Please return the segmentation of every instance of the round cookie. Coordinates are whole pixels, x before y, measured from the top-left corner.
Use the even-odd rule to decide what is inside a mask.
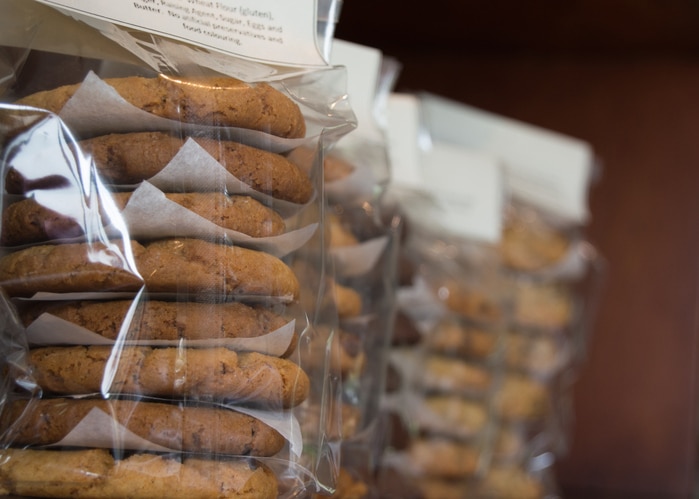
[[[500,388],[494,395],[494,405],[499,416],[508,422],[521,421],[534,421],[543,419],[551,407],[548,389],[544,383],[527,376],[512,373],[505,376]]]
[[[38,304],[30,302],[19,307],[19,317],[27,327],[42,314],[47,313],[87,329],[108,339],[115,340],[120,337],[125,320],[130,320],[128,340],[167,340],[171,341],[240,338],[251,338],[267,334],[287,324],[289,320],[272,309],[260,305],[252,306],[237,302],[211,303],[147,300],[140,303],[135,307],[131,300],[118,300],[96,301],[74,301],[43,302]],[[129,310],[134,309],[134,316],[129,319]]]
[[[574,318],[574,305],[572,293],[565,286],[552,282],[527,282],[523,281],[515,284],[513,295],[514,299],[513,311],[515,323],[520,327],[554,330],[570,326]]]
[[[492,384],[492,375],[486,368],[464,360],[460,358],[441,355],[429,354],[425,357],[423,367],[424,371],[421,376],[422,387],[429,392],[470,394],[479,394],[485,392]]]
[[[68,395],[89,394],[103,391],[103,383],[108,383],[108,391],[113,394],[126,394],[168,397],[187,397],[191,400],[201,399],[234,401],[272,409],[288,408],[300,404],[307,398],[309,390],[309,378],[299,366],[289,360],[253,352],[238,353],[225,348],[123,347],[117,351],[108,346],[75,346],[71,347],[43,347],[30,350],[27,361],[38,385],[48,393]],[[113,355],[117,363],[111,364]]]
[[[11,253],[0,259],[0,286],[11,296],[31,296],[38,292],[65,293],[75,292],[136,291],[144,285],[152,292],[218,298],[239,297],[268,297],[287,302],[296,300],[299,295],[299,283],[293,271],[281,260],[267,253],[195,239],[160,239],[144,246],[136,242],[130,242],[137,271],[128,269],[126,256],[116,245],[108,247],[102,243],[82,243],[34,246]]]
[[[302,138],[305,134],[305,119],[298,106],[290,98],[266,83],[249,84],[231,77],[213,77],[185,78],[160,75],[152,78],[135,76],[119,78],[108,78],[103,81],[114,88],[121,97],[134,106],[157,116],[183,122],[203,125],[248,128],[287,138]],[[17,104],[36,107],[58,113],[83,83],[77,83],[39,92],[18,100]]]
[[[428,476],[454,479],[472,476],[476,471],[479,460],[479,453],[476,446],[442,438],[417,438],[411,443],[408,452],[411,467],[416,473]]]
[[[215,224],[228,230],[232,230],[254,237],[267,237],[279,235],[285,231],[285,222],[279,214],[249,196],[228,196],[222,193],[166,193],[165,197]],[[73,213],[69,206],[66,213],[62,213],[41,204],[34,198],[27,198],[9,205],[3,210],[0,242],[7,247],[83,236],[85,232],[82,223],[69,213]],[[132,194],[127,192],[112,193],[112,197],[119,210],[123,210]],[[105,225],[109,224],[109,218],[103,215],[102,220]]]
[[[217,499],[224,497],[235,499],[274,499],[278,497],[278,482],[273,472],[261,463],[248,459],[206,459],[181,455],[174,456],[145,453],[131,454],[116,460],[106,449],[50,450],[9,449],[0,450],[0,494],[9,496],[94,498],[113,499],[121,498],[148,499],[163,497],[170,499]]]
[[[425,398],[424,403],[427,410],[431,412],[428,423],[425,427],[426,430],[447,436],[462,438],[468,438],[485,429],[488,419],[488,411],[482,403],[455,395],[432,395]]]
[[[449,278],[442,280],[437,280],[432,284],[438,297],[443,300],[448,309],[463,317],[483,323],[493,323],[502,319],[503,315],[502,298],[492,291],[487,289],[472,288],[468,286],[456,279]]]
[[[108,245],[101,242],[87,244],[43,245],[26,248],[6,255],[0,259],[0,285],[10,297],[30,296],[38,292],[76,292],[93,290],[106,291],[136,291],[143,285],[143,280],[125,257],[125,252],[121,244],[116,243]],[[131,249],[134,255],[142,253],[145,249],[137,243],[131,243]]]
[[[139,271],[144,277],[146,286],[151,292],[176,293],[190,293],[207,296],[266,298],[270,297],[287,303],[299,299],[299,283],[293,271],[281,260],[267,253],[234,246],[213,243],[196,239],[164,239],[147,244],[143,252],[135,256]]]
[[[328,369],[333,373],[342,375],[346,379],[355,378],[362,373],[366,365],[366,355],[362,348],[361,339],[356,335],[340,329],[335,331],[331,336],[328,326],[320,325],[319,329],[323,334],[311,335],[307,345],[307,350],[303,358],[303,364],[307,369],[321,371]]]
[[[444,319],[437,322],[426,336],[425,344],[430,351],[447,355],[453,355],[463,358],[484,359],[496,353],[498,344],[498,332],[464,324],[459,321]]]
[[[148,132],[114,133],[83,140],[77,143],[84,154],[91,157],[98,173],[104,182],[117,185],[134,185],[151,178],[164,169],[185,144],[187,138],[157,131]],[[278,199],[300,204],[308,202],[313,194],[313,186],[308,176],[296,165],[281,155],[228,140],[206,137],[191,137],[228,172],[253,189]],[[64,165],[42,165],[39,173],[35,171],[25,172],[13,167],[18,162],[11,158],[6,177],[6,190],[13,194],[22,194],[38,188],[46,188],[67,181],[60,175],[67,175]],[[33,150],[18,150],[17,154],[33,154]]]
[[[113,399],[83,399],[53,398],[24,401],[16,401],[8,405],[2,415],[2,427],[12,432],[13,445],[50,445],[62,441],[92,410],[99,410],[111,417],[114,421],[139,437],[160,446],[176,451],[252,456],[271,456],[280,451],[284,444],[284,438],[277,431],[254,417],[229,409],[213,407],[200,407],[141,401]],[[115,445],[122,445],[121,441],[114,441]]]
[[[506,266],[516,271],[531,272],[550,267],[562,261],[571,246],[570,237],[562,230],[547,222],[533,210],[520,207],[519,209],[510,209],[505,219],[500,246],[500,253]]]

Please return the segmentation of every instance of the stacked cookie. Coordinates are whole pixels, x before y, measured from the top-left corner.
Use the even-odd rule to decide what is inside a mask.
[[[353,476],[368,487],[361,497],[375,496],[376,457],[382,452],[384,438],[379,423],[379,403],[385,385],[388,348],[395,311],[395,274],[399,227],[382,219],[382,187],[375,178],[375,172],[386,168],[384,145],[359,134],[357,140],[341,141],[325,153],[322,163],[324,186],[328,202],[326,210],[324,235],[328,258],[332,263],[334,275],[327,287],[331,290],[329,301],[335,309],[338,318],[332,343],[320,341],[314,346],[317,351],[327,350],[330,355],[330,371],[342,380],[341,392],[330,409],[340,415],[342,424],[327,431],[328,436],[340,440],[342,472]],[[303,168],[309,169],[315,154],[309,148],[298,148],[289,157]],[[332,497],[345,497],[339,489]]]
[[[500,369],[503,326],[507,311],[507,297],[501,286],[497,266],[486,258],[477,265],[462,254],[450,261],[451,257],[445,254],[427,260],[424,253],[420,258],[425,268],[421,273],[427,288],[442,307],[441,312],[422,324],[423,336],[419,351],[420,368],[423,372],[415,384],[422,395],[424,406],[419,409],[428,415],[418,417],[422,427],[407,449],[408,460],[420,476],[419,487],[425,497],[457,497],[462,494],[468,484],[478,479],[489,462],[492,440],[493,422],[501,409],[493,402],[502,382]],[[457,459],[458,466],[443,464]],[[428,456],[434,456],[430,463]]]
[[[489,463],[480,476],[451,492],[469,496],[507,498],[511,497],[536,499],[555,489],[550,466],[535,465],[539,457],[550,463],[565,450],[569,409],[567,397],[583,348],[585,327],[584,320],[591,312],[586,306],[591,292],[582,285],[594,272],[587,255],[582,255],[572,230],[550,223],[544,213],[525,206],[513,205],[505,220],[503,237],[497,252],[501,260],[503,284],[508,305],[503,317],[502,332],[498,341],[484,333],[461,324],[439,322],[429,331],[427,343],[479,358],[499,352],[499,381],[491,396],[493,432]],[[464,312],[475,307],[448,286],[448,297],[444,302],[450,310]],[[446,497],[446,488],[443,482],[438,490],[441,497]]]
[[[249,85],[230,78],[175,78],[160,76],[102,80],[127,108],[129,128],[91,136],[97,128],[82,125],[78,114],[65,123],[55,115],[22,107],[9,107],[5,121],[20,123],[5,145],[3,171],[5,191],[0,239],[6,249],[0,261],[0,284],[27,334],[28,351],[14,373],[16,381],[35,385],[30,395],[13,393],[1,417],[7,448],[0,469],[0,489],[4,493],[58,497],[278,497],[278,478],[263,461],[289,447],[294,420],[291,411],[309,398],[310,377],[294,358],[298,339],[293,312],[301,297],[301,285],[276,241],[289,233],[277,206],[302,208],[313,196],[314,186],[307,175],[282,155],[232,139],[251,131],[274,140],[304,137],[304,115],[290,98],[266,84]],[[28,96],[16,104],[56,113],[75,109],[81,83]],[[201,157],[218,168],[218,177],[202,173]],[[83,94],[81,103],[99,104]],[[172,174],[172,165],[179,162],[179,173]],[[40,478],[32,473],[41,466]],[[144,129],[133,128],[142,120]]]

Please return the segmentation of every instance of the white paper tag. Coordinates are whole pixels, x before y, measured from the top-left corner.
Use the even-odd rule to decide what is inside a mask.
[[[418,142],[419,136],[419,101],[414,95],[394,93],[389,96],[387,104],[387,140],[393,180],[398,184],[413,187],[420,187],[422,180]]]
[[[125,2],[101,0],[37,0],[60,10],[66,9],[66,13],[89,24],[96,19],[168,37],[221,52],[257,61],[295,67],[321,67],[327,65],[317,44],[317,0],[296,0],[292,3],[273,0],[257,0],[253,2],[241,0],[136,0]]]
[[[449,142],[494,155],[503,162],[509,190],[516,197],[578,223],[584,223],[588,217],[587,195],[593,162],[593,153],[590,145],[580,140],[508,118],[484,111],[437,96],[422,94],[421,99],[421,108],[433,139]]]
[[[490,156],[476,153],[465,148],[435,141],[430,150],[423,153],[423,188],[433,195],[437,209],[435,222],[456,235],[491,243],[499,242],[502,228],[503,180],[499,162]]]
[[[348,77],[348,94],[353,110],[357,117],[358,128],[354,133],[375,137],[380,134],[374,115],[377,86],[382,57],[381,52],[377,49],[341,40],[334,40],[332,50],[331,61],[332,65],[346,66]]]

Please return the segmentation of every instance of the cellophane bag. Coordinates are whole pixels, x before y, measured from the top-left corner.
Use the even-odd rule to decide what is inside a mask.
[[[412,494],[418,497],[442,497],[449,491],[456,498],[471,484],[479,481],[489,469],[494,450],[500,409],[497,405],[503,382],[504,345],[507,321],[511,305],[509,291],[499,264],[499,256],[495,245],[440,230],[438,218],[428,225],[418,223],[406,214],[406,237],[402,251],[411,268],[411,278],[398,291],[398,308],[404,322],[397,322],[390,361],[394,378],[384,400],[384,408],[392,417],[388,426],[394,437],[384,459],[388,480],[395,471],[404,474],[413,487]],[[386,483],[389,497],[398,497],[405,491],[393,489]],[[401,198],[411,205],[417,204],[413,196],[402,193]]]
[[[421,220],[417,230],[406,222],[408,235],[413,229],[419,235],[404,240],[399,276],[398,311],[386,407],[391,411],[386,430],[394,436],[385,461],[385,497],[493,497],[558,497],[558,489],[553,470],[556,460],[567,450],[573,413],[571,390],[582,362],[604,271],[604,261],[583,234],[588,215],[585,203],[591,166],[589,145],[576,140],[487,113],[429,94],[393,96],[397,109],[414,107],[413,117],[403,114],[391,128],[394,134],[406,129],[413,140],[394,143],[403,180],[416,188],[399,192],[397,205],[411,214],[406,220]],[[454,435],[458,415],[464,421],[469,413],[463,401],[465,381],[479,381],[487,408],[485,437],[464,442],[464,435]],[[488,210],[502,218],[495,231],[473,232],[490,243],[485,245],[454,236],[454,232],[477,228],[473,221],[486,216],[467,217],[476,212],[480,192],[482,204],[502,196],[502,210]],[[461,388],[460,404],[441,402],[452,420],[438,426],[434,410],[425,417],[422,406],[405,403],[411,397]],[[485,171],[502,169],[503,191],[480,188],[467,193],[469,184],[480,185]],[[425,420],[443,431],[438,442],[419,440],[421,453],[415,452],[416,436],[423,437]],[[410,485],[395,487],[401,481]]]
[[[483,475],[460,492],[468,496],[502,498],[514,497],[523,498],[557,497],[559,493],[554,471],[555,462],[567,452],[570,442],[570,426],[574,421],[572,386],[584,361],[592,323],[601,294],[605,270],[605,261],[585,234],[589,215],[587,200],[590,183],[598,172],[591,146],[583,141],[432,95],[423,93],[421,101],[425,126],[433,137],[493,156],[503,165],[507,187],[500,241],[498,247],[501,268],[510,305],[503,336],[502,384],[495,397],[496,427],[492,457],[489,468]]]
[[[55,2],[3,2],[1,137],[0,287],[2,291],[3,390],[0,407],[0,492],[8,496],[149,498],[294,497],[335,490],[339,467],[338,440],[329,430],[337,427],[343,380],[331,371],[331,352],[314,347],[337,336],[338,311],[325,302],[327,278],[334,279],[324,236],[325,188],[319,162],[327,148],[357,125],[346,95],[346,70],[312,59],[287,63],[256,58],[256,44],[241,56],[220,49],[215,43],[263,42],[293,47],[298,40],[286,31],[280,5],[268,4],[249,9],[226,2],[136,2],[113,7],[127,20],[116,21],[89,2],[55,10]],[[336,4],[310,4],[314,12],[294,11],[316,20],[318,47],[331,36]],[[289,157],[299,148],[312,149],[316,158],[310,171],[301,169]],[[168,36],[172,21],[188,36]]]
[[[357,116],[358,127],[327,150],[323,160],[324,183],[327,198],[326,233],[329,243],[328,258],[334,269],[335,279],[332,286],[339,316],[339,329],[331,345],[320,344],[318,348],[329,348],[334,358],[330,366],[342,377],[341,405],[338,409],[341,415],[341,466],[337,488],[332,497],[343,498],[365,498],[376,497],[375,473],[383,442],[379,420],[379,405],[384,386],[388,349],[395,311],[395,275],[401,220],[384,217],[384,193],[390,174],[384,130],[378,120],[381,104],[395,79],[397,66],[375,49],[336,39],[331,59],[334,64],[346,67],[348,74],[348,97]]]
[[[520,403],[539,408],[537,412],[527,411],[526,417],[504,414],[500,421],[491,471],[483,481],[474,487],[483,497],[556,497],[560,495],[554,469],[555,463],[569,450],[571,427],[574,423],[573,386],[585,361],[589,336],[600,296],[606,267],[604,260],[584,236],[584,227],[556,217],[542,208],[519,200],[511,200],[507,208],[500,250],[512,300],[511,315],[508,321],[504,358],[504,372],[506,377],[501,404],[507,406],[514,402],[515,389],[520,393]]]
[[[415,96],[395,94],[390,101],[391,146],[394,177],[389,193],[393,209],[404,218],[405,228],[401,248],[396,320],[389,363],[389,375],[383,402],[385,430],[389,443],[382,459],[380,480],[383,497],[458,497],[468,485],[479,479],[489,468],[497,426],[496,397],[502,382],[502,343],[511,305],[497,245],[500,230],[503,189],[501,167],[489,157],[431,140],[422,126],[419,100]]]

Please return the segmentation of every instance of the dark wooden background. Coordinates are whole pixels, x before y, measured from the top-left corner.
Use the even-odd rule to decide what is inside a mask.
[[[378,48],[403,64],[396,91],[427,91],[591,142],[602,163],[601,175],[590,191],[591,219],[588,236],[608,261],[608,273],[603,297],[591,337],[589,355],[574,390],[575,417],[570,454],[558,464],[557,473],[566,498],[685,498],[693,496],[695,476],[697,381],[697,288],[699,264],[699,0],[476,0],[424,2],[345,0],[335,37]]]

